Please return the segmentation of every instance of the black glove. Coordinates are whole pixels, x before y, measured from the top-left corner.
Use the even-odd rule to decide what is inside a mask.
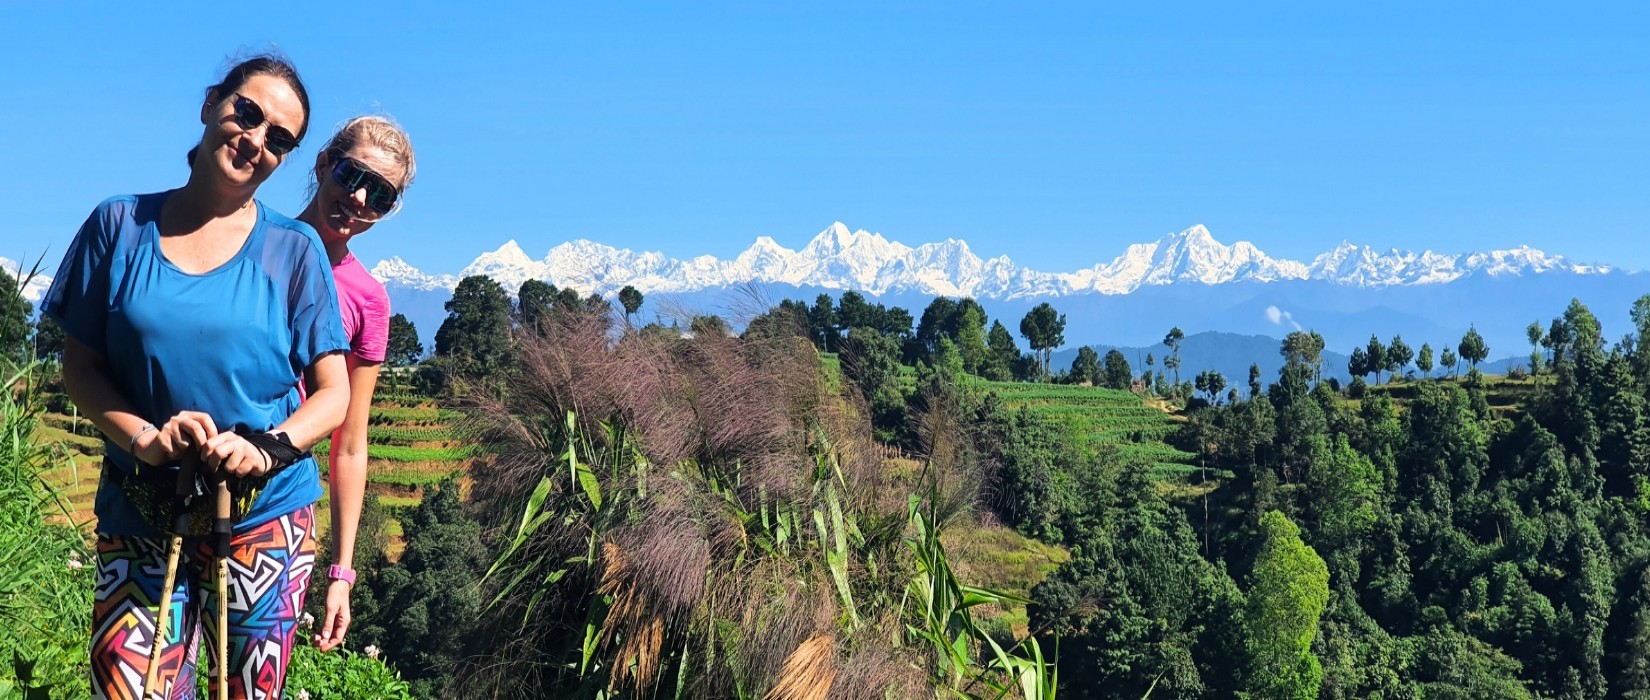
[[[265,476],[271,475],[303,458],[307,453],[296,448],[286,433],[282,432],[273,433],[254,431],[242,425],[236,425],[234,432],[267,454],[269,467]]]

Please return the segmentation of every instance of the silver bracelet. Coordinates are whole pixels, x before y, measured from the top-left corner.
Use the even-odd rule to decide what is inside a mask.
[[[145,423],[131,438],[129,442],[129,453],[136,455],[136,443],[139,437],[147,432],[158,429],[151,423]]]

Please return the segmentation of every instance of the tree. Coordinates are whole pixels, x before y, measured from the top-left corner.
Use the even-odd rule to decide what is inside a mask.
[[[1121,390],[1131,390],[1133,380],[1132,369],[1126,358],[1120,350],[1113,348],[1105,356],[1102,381],[1100,383],[1109,388]]]
[[[1250,656],[1247,684],[1253,697],[1289,700],[1316,698],[1322,678],[1322,667],[1311,649],[1321,616],[1329,600],[1328,571],[1324,560],[1301,540],[1298,527],[1279,511],[1269,511],[1259,519],[1262,541],[1249,578],[1248,603],[1245,612],[1245,627]]]
[[[33,354],[29,349],[30,326],[29,319],[33,312],[33,305],[22,297],[21,285],[8,271],[0,268],[0,363],[20,365],[28,361]]]
[[[1540,374],[1544,356],[1541,349],[1542,344],[1545,338],[1545,334],[1540,321],[1533,321],[1526,329],[1526,336],[1532,347],[1530,359],[1530,372],[1532,376]]]
[[[537,332],[543,322],[549,318],[552,309],[556,303],[559,293],[556,287],[538,279],[528,279],[521,284],[518,291],[515,312],[515,321],[521,329],[531,332]]]
[[[1630,310],[1630,317],[1635,329],[1636,344],[1632,356],[1635,372],[1641,383],[1650,385],[1650,293],[1636,299]]]
[[[879,439],[885,442],[893,442],[904,419],[905,400],[899,389],[900,364],[898,341],[866,327],[857,327],[850,330],[844,344],[842,367],[844,376],[861,390],[869,409],[872,425]]]
[[[498,283],[485,275],[474,275],[459,281],[452,298],[443,305],[448,314],[436,335],[436,355],[446,359],[454,371],[471,376],[488,376],[501,367],[509,354],[511,305],[508,297]]]
[[[1180,354],[1181,344],[1185,337],[1184,333],[1177,325],[1167,333],[1163,341],[1164,345],[1170,348],[1170,356],[1164,359],[1164,368],[1173,372],[1175,386],[1180,386],[1180,379],[1179,370],[1181,365]]]
[[[938,340],[948,335],[947,330],[953,323],[952,319],[958,312],[958,302],[948,297],[941,296],[933,299],[922,313],[916,327],[915,338],[922,346],[922,354],[931,354],[936,351]],[[914,363],[918,358],[906,358]]]
[[[1085,345],[1079,348],[1077,355],[1072,365],[1070,375],[1071,379],[1074,383],[1089,382],[1099,386],[1100,364],[1100,357],[1093,347]]]
[[[1348,371],[1352,376],[1362,378],[1370,373],[1368,355],[1363,347],[1356,347],[1352,352],[1349,358],[1348,365]]]
[[[1385,370],[1389,363],[1386,349],[1377,336],[1372,334],[1365,351],[1368,370],[1375,374],[1375,384],[1379,385],[1381,381],[1381,372]]]
[[[1258,363],[1252,363],[1249,369],[1248,377],[1249,395],[1249,399],[1252,400],[1261,395],[1262,387],[1262,372]]]
[[[867,302],[862,294],[854,290],[848,290],[841,295],[837,304],[836,325],[840,333],[846,335],[850,329],[858,327],[872,328],[876,310]]]
[[[1222,373],[1215,370],[1203,370],[1196,378],[1194,385],[1197,390],[1207,392],[1210,397],[1211,403],[1218,404],[1220,399],[1220,392],[1226,388],[1227,383]]]
[[[1488,358],[1489,350],[1482,337],[1472,325],[1463,338],[1458,347],[1458,352],[1461,359],[1466,361],[1473,369],[1477,369],[1477,364]]]
[[[35,359],[59,361],[67,341],[66,334],[58,323],[50,316],[42,315],[36,323],[33,339]]]
[[[810,336],[818,349],[824,352],[837,352],[840,339],[837,335],[838,324],[836,310],[832,298],[827,294],[819,294],[808,314]]]
[[[400,559],[393,565],[381,557],[375,564],[380,574],[367,580],[382,616],[364,620],[350,630],[365,642],[377,644],[418,687],[420,697],[451,696],[438,687],[444,673],[464,656],[463,639],[476,622],[485,603],[479,583],[490,562],[488,551],[482,540],[482,526],[464,514],[457,483],[449,478],[429,492],[406,520],[407,545]]]
[[[1014,370],[1021,357],[1012,334],[998,319],[993,324],[987,338],[987,344],[990,359],[982,370],[982,377],[996,381],[1007,381],[1015,378]]]
[[[725,320],[717,315],[709,314],[707,315],[696,315],[690,320],[689,329],[692,334],[697,337],[728,337],[733,335],[731,329]]]
[[[630,324],[631,318],[642,306],[644,299],[644,295],[632,285],[626,285],[618,292],[618,299],[623,307],[627,328]]]
[[[1417,368],[1428,378],[1430,378],[1430,373],[1434,367],[1434,352],[1430,344],[1424,342],[1416,359]]]
[[[985,367],[990,361],[990,352],[987,342],[983,311],[977,304],[970,304],[963,309],[959,320],[955,342],[964,362],[965,369],[969,374],[982,375]]]
[[[1026,337],[1033,350],[1040,354],[1040,362],[1046,382],[1049,373],[1049,364],[1053,349],[1065,344],[1063,333],[1066,323],[1065,315],[1058,313],[1048,302],[1043,302],[1028,312],[1021,322],[1020,327],[1021,335]]]
[[[779,304],[753,319],[747,324],[742,337],[754,339],[770,339],[795,337],[810,338],[808,308],[806,303],[798,300],[782,300]]]
[[[415,325],[404,314],[396,313],[390,318],[386,364],[392,367],[406,367],[415,364],[424,355],[424,348],[419,339]]]
[[[1414,351],[1402,340],[1401,335],[1395,335],[1387,351],[1388,369],[1392,371],[1395,376],[1404,376],[1406,366],[1414,359]]]
[[[1287,364],[1298,364],[1308,367],[1312,370],[1314,381],[1317,381],[1321,374],[1322,358],[1325,342],[1322,336],[1316,332],[1294,331],[1287,335],[1282,344],[1281,352]]]
[[[1458,367],[1457,357],[1454,351],[1450,347],[1445,347],[1440,358],[1440,364],[1445,368],[1451,370],[1454,375],[1458,376],[1457,366]]]

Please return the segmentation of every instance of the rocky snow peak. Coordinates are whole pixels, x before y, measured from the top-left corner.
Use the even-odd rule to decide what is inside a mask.
[[[434,276],[425,274],[396,255],[389,259],[380,261],[369,271],[372,276],[387,287],[395,286],[425,291],[442,288],[449,289],[455,288],[459,279],[451,275]]]
[[[766,236],[757,237],[750,247],[728,261],[706,255],[680,261],[657,252],[635,252],[585,240],[568,241],[551,249],[543,260],[532,260],[514,240],[476,258],[461,275],[484,274],[496,279],[512,293],[527,279],[540,279],[559,286],[606,294],[631,284],[644,292],[685,292],[750,283],[774,283],[861,291],[868,294],[909,293],[1003,299],[1061,296],[1090,293],[1125,294],[1148,285],[1258,283],[1312,279],[1356,287],[1446,283],[1471,274],[1514,275],[1549,273],[1601,274],[1613,271],[1609,266],[1579,265],[1528,247],[1463,255],[1383,251],[1344,242],[1307,263],[1271,257],[1246,240],[1225,246],[1200,224],[1150,243],[1134,243],[1109,262],[1070,272],[1047,272],[1020,267],[1005,255],[983,260],[964,240],[952,238],[914,247],[836,221],[795,251]],[[396,257],[374,266],[373,275],[386,283],[418,288],[455,287],[457,277],[425,275]]]

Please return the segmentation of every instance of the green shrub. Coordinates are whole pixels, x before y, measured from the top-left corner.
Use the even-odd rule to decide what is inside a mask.
[[[301,642],[294,648],[288,675],[285,697],[315,700],[354,700],[371,698],[386,700],[408,700],[412,698],[409,684],[401,678],[398,672],[378,659],[369,656],[365,653],[341,649],[328,653],[323,653],[306,642]]]
[[[45,522],[49,513],[65,512],[63,502],[39,476],[55,461],[68,458],[61,449],[35,443],[32,439],[41,414],[41,401],[31,385],[31,368],[3,378],[6,391],[0,391],[0,697],[55,698],[80,698],[89,696],[88,650],[94,557],[78,532],[68,527]]]

